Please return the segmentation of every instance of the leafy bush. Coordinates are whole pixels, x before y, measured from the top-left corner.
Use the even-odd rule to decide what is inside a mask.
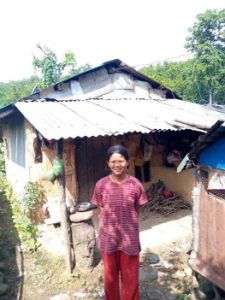
[[[23,208],[25,213],[29,215],[31,213],[35,210],[37,204],[41,202],[43,200],[44,194],[43,189],[40,183],[38,182],[34,182],[28,181],[24,188],[25,194],[23,200]]]
[[[37,234],[38,230],[37,226],[32,223],[29,217],[29,213],[24,211],[23,206],[19,200],[15,199],[13,192],[12,186],[10,185],[5,177],[6,176],[1,176],[0,179],[0,187],[1,191],[4,191],[4,193],[11,207],[12,213],[12,218],[16,229],[17,229],[20,240],[26,250],[33,251],[37,249],[39,245],[37,242]],[[35,188],[34,189],[30,188],[32,189],[28,189],[27,196],[29,200],[29,205],[31,205],[31,202],[34,201],[39,194]],[[30,199],[28,196],[30,192]],[[32,191],[34,191],[33,195]]]
[[[5,165],[4,154],[4,150],[3,143],[0,143],[0,175],[5,174]]]

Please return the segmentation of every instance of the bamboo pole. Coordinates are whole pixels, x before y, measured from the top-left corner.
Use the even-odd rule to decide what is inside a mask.
[[[61,220],[61,227],[63,235],[64,244],[65,248],[65,254],[66,268],[69,273],[72,273],[72,257],[70,232],[70,228],[68,220],[67,208],[66,207],[65,186],[65,175],[63,171],[63,175],[58,177],[57,180],[59,195],[60,218]],[[56,157],[60,159],[62,159],[63,147],[63,141],[61,140],[56,142]]]

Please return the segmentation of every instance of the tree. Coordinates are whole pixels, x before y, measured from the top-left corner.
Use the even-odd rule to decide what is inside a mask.
[[[40,59],[34,56],[33,59],[33,65],[36,70],[40,69],[43,77],[43,84],[45,87],[54,83],[58,81],[60,77],[60,68],[58,63],[57,62],[57,58],[55,53],[48,48],[46,47],[42,47],[40,44],[36,47],[44,54],[44,58]]]
[[[0,106],[6,105],[6,104],[15,102],[23,97],[30,95],[35,86],[39,85],[40,79],[36,76],[32,76],[29,78],[16,81],[10,81],[6,83],[2,82],[0,82]]]
[[[40,70],[43,78],[43,87],[47,87],[68,77],[73,76],[91,67],[87,64],[78,68],[75,54],[69,51],[64,54],[64,59],[59,63],[57,56],[52,50],[45,46],[38,44],[37,47],[41,52],[44,57],[40,59],[35,56],[33,58],[33,65],[36,70]]]
[[[204,103],[204,94],[196,80],[195,68],[197,68],[196,61],[195,59],[188,59],[190,60],[179,62],[165,62],[161,64],[157,64],[156,66],[149,66],[141,69],[140,71],[149,77],[174,91],[178,95],[183,99],[188,100],[192,102]]]
[[[225,13],[225,9],[220,11],[214,10],[208,10],[204,13],[197,16],[197,20],[194,24],[189,30],[189,35],[186,40],[186,47],[190,52],[194,54],[196,59],[196,64],[199,66],[195,69],[196,73],[196,77],[199,81],[199,85],[203,85],[203,89],[207,90],[209,102],[214,101],[218,103],[224,103],[225,95],[224,89],[225,79]],[[202,77],[205,80],[201,80]]]
[[[225,29],[225,10],[218,11],[216,10],[207,10],[206,12],[197,16],[197,20],[189,30],[189,35],[186,40],[186,47],[190,52],[194,54],[193,58],[180,62],[166,62],[153,66],[146,67],[140,70],[142,72],[146,75],[175,91],[181,98],[203,104],[214,101],[216,103],[221,104],[225,104]]]
[[[59,81],[75,75],[81,72],[85,71],[91,67],[87,64],[78,67],[76,59],[75,54],[69,51],[65,53],[62,61],[58,62],[57,56],[53,51],[48,48],[37,45],[38,49],[42,51],[43,57],[42,59],[35,57],[33,59],[33,64],[36,69],[41,71],[42,79],[37,76],[32,76],[29,78],[16,81],[10,81],[6,83],[0,81],[0,106],[15,102],[20,99],[29,95],[31,95],[35,87],[37,86],[41,88],[51,85]]]

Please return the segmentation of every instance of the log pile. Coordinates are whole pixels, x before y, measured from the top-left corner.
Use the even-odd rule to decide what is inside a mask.
[[[167,216],[178,211],[182,209],[191,209],[191,205],[184,200],[182,196],[168,190],[164,182],[160,180],[156,183],[153,183],[150,187],[146,192],[149,201],[148,202],[145,206],[141,208],[141,211],[142,219],[144,219],[148,218],[151,212],[157,213],[163,215],[163,216]]]

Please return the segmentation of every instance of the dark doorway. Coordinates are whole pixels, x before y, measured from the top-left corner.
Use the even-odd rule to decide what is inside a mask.
[[[84,138],[76,141],[76,159],[78,186],[78,191],[79,195],[78,200],[82,202],[83,201],[90,201],[93,191],[95,184],[99,179],[108,174],[106,163],[106,152],[110,145],[110,137],[104,136],[105,137],[89,138]]]

